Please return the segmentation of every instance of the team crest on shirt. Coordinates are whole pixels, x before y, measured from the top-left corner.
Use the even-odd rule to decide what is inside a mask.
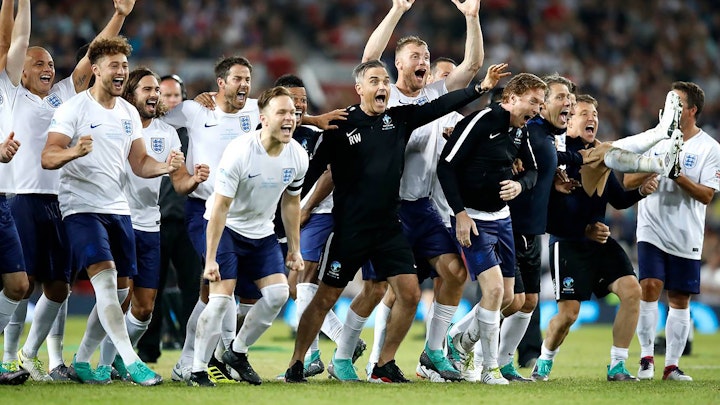
[[[696,166],[696,165],[698,161],[698,155],[694,154],[686,154],[683,161],[683,165],[686,169],[690,169]]]
[[[282,180],[283,184],[288,184],[294,179],[295,175],[295,168],[284,168],[282,171]]]
[[[132,135],[133,131],[132,121],[130,120],[123,119],[122,121],[121,119],[121,123],[124,133],[129,136]]]
[[[240,118],[241,129],[246,133],[251,131],[251,121],[249,115],[241,115]]]
[[[2,105],[4,101],[4,99],[1,93],[0,96],[0,105]]]
[[[416,106],[417,105],[423,105],[429,102],[429,100],[427,96],[423,96],[419,98],[415,101]]]
[[[61,98],[55,93],[53,93],[46,97],[46,101],[51,107],[55,108],[59,107],[62,103],[62,102]]]
[[[151,150],[157,154],[160,154],[164,152],[165,148],[165,140],[164,138],[156,137],[151,137]]]
[[[392,121],[392,118],[388,115],[386,113],[382,119],[383,123],[382,130],[387,130],[394,129],[395,127]]]
[[[562,281],[562,293],[569,294],[573,294],[574,292],[574,279],[571,277],[565,277]]]

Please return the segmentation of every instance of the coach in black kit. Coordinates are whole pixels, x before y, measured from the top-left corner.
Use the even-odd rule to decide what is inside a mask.
[[[395,364],[393,356],[413,321],[420,294],[412,252],[402,233],[398,217],[400,179],[403,170],[405,146],[413,130],[471,102],[482,94],[479,86],[453,91],[423,106],[413,105],[400,106],[385,110],[390,96],[389,76],[383,62],[370,60],[354,68],[355,88],[361,99],[360,104],[348,108],[347,121],[337,121],[338,129],[325,132],[312,160],[307,179],[313,179],[330,164],[335,187],[333,197],[334,234],[328,239],[329,253],[324,260],[318,291],[301,318],[298,328],[294,354],[285,377],[288,382],[303,382],[303,358],[313,338],[319,331],[325,315],[334,305],[345,287],[364,263],[371,259],[379,282],[386,281],[391,285],[398,297],[391,314],[384,347],[375,369],[385,382],[399,382],[405,379]],[[334,357],[327,370],[341,381],[359,380],[349,358],[337,361]]]

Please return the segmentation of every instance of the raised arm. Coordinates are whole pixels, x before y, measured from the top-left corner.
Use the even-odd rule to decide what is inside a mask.
[[[13,26],[14,4],[14,0],[2,0],[2,4],[0,7],[0,71],[4,70],[6,65],[7,55],[10,45]]]
[[[411,8],[415,0],[393,0],[393,4],[389,12],[370,36],[363,53],[362,62],[366,62],[372,60],[379,60],[387,45],[397,24],[404,13]]]
[[[29,45],[31,27],[30,0],[19,0],[17,14],[12,31],[12,38],[7,55],[6,65],[5,68],[12,83],[15,86],[19,85],[21,78],[27,50]]]
[[[126,17],[130,14],[133,9],[135,4],[135,0],[113,0],[115,9],[113,16],[104,28],[95,38],[108,37],[112,37],[118,35],[124,23]],[[72,74],[72,78],[76,93],[86,90],[90,81],[91,71],[91,65],[87,53],[76,66]]]
[[[459,0],[452,0],[458,9],[462,12],[465,17],[467,29],[466,38],[464,60],[446,77],[446,88],[450,91],[466,87],[472,80],[483,65],[484,57],[484,49],[482,33],[479,20],[479,12],[481,0],[466,0],[462,2]]]

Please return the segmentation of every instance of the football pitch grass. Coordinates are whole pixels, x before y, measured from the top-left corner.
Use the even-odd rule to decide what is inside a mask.
[[[69,383],[62,384],[27,382],[21,386],[0,386],[1,404],[143,404],[166,405],[213,404],[280,404],[284,405],[349,404],[465,404],[489,403],[504,404],[585,404],[720,404],[720,335],[695,335],[691,356],[681,358],[681,368],[694,378],[693,382],[661,381],[664,357],[657,356],[656,380],[636,382],[606,382],[606,372],[611,342],[611,326],[585,326],[570,333],[555,361],[549,382],[492,386],[467,382],[447,384],[433,383],[417,380],[414,370],[423,345],[422,336],[425,326],[417,322],[401,346],[396,361],[413,384],[385,385],[365,383],[341,383],[327,378],[327,373],[311,378],[307,384],[287,384],[274,378],[286,369],[293,347],[289,327],[278,321],[251,349],[249,358],[252,365],[264,380],[262,386],[251,386],[246,383],[225,384],[212,388],[188,387],[183,383],[173,382],[170,377],[172,367],[179,357],[180,351],[164,351],[158,363],[149,365],[163,376],[165,383],[156,387],[142,387],[116,381],[108,386],[92,386]],[[72,317],[68,320],[64,358],[68,365],[82,336],[86,320],[80,317]],[[631,346],[628,368],[635,375],[639,356],[639,347],[635,338]],[[321,339],[322,357],[326,364],[330,360],[334,343]],[[364,368],[369,354],[369,349],[357,362],[359,377],[365,378]],[[362,337],[371,345],[372,329],[364,329]],[[42,361],[48,360],[44,346],[39,354]],[[530,370],[522,367],[520,373],[528,377]]]

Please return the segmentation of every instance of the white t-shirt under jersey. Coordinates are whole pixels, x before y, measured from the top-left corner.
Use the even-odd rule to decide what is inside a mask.
[[[186,127],[188,132],[189,142],[186,164],[188,172],[194,174],[194,164],[208,164],[210,171],[208,179],[197,187],[189,196],[205,200],[210,197],[215,183],[217,167],[223,152],[229,143],[238,136],[248,134],[255,131],[260,122],[258,105],[256,99],[248,99],[243,109],[233,114],[224,113],[220,108],[210,110],[191,100],[185,101],[177,106],[161,119],[176,128]]]
[[[162,177],[148,179],[139,177],[132,172],[129,162],[126,162],[127,182],[125,190],[131,213],[132,225],[134,229],[146,232],[159,232],[161,215],[158,201]],[[180,150],[181,143],[176,130],[168,124],[157,119],[153,119],[148,127],[140,129],[146,145],[147,154],[159,162],[165,162],[172,150]]]
[[[435,176],[438,156],[436,137],[442,135],[435,132],[435,127],[432,122],[413,130],[405,151],[405,164],[400,186],[400,199],[412,201],[430,196],[432,188],[432,180]],[[391,85],[390,97],[388,107],[411,104],[421,105],[436,99],[442,95],[448,93],[444,80],[426,85],[416,97],[409,97],[402,94],[395,84]]]
[[[672,180],[661,177],[657,191],[639,202],[637,232],[637,240],[650,243],[669,254],[688,259],[700,260],[704,237],[706,206],[693,198]],[[720,144],[703,130],[685,142],[680,155],[682,174],[697,183],[710,187],[717,192],[720,188]],[[663,140],[647,151],[646,155],[663,156],[670,146],[670,140]]]
[[[63,218],[76,213],[92,213],[130,215],[129,205],[123,190],[126,179],[125,167],[131,144],[134,140],[142,138],[140,117],[135,107],[120,97],[115,98],[115,106],[111,109],[106,109],[93,99],[88,89],[73,97],[58,107],[47,131],[61,133],[71,138],[70,147],[75,146],[82,135],[91,135],[93,140],[93,150],[85,156],[74,159],[63,166],[60,170],[60,184],[58,196],[61,211]]]
[[[13,126],[15,138],[22,144],[12,162],[13,167],[15,194],[58,194],[59,182],[59,170],[44,170],[41,165],[41,154],[45,146],[47,139],[48,128],[55,112],[62,105],[77,94],[71,76],[55,83],[46,97],[41,98],[33,94],[23,86],[19,86],[12,112],[14,117]]]
[[[0,71],[0,143],[4,142],[6,138],[12,130],[12,125],[13,121],[12,114],[12,109],[18,88],[12,84],[5,70]],[[14,192],[13,169],[12,162],[0,164],[0,193],[10,193]]]
[[[205,218],[209,220],[215,196],[219,194],[233,199],[227,216],[226,227],[248,238],[259,239],[274,234],[273,220],[277,205],[284,191],[289,187],[288,192],[292,195],[300,194],[304,177],[307,171],[309,162],[307,153],[297,141],[291,140],[278,156],[269,156],[260,141],[260,129],[247,136],[239,137],[230,143],[223,154],[218,167],[214,194],[207,200]]]

